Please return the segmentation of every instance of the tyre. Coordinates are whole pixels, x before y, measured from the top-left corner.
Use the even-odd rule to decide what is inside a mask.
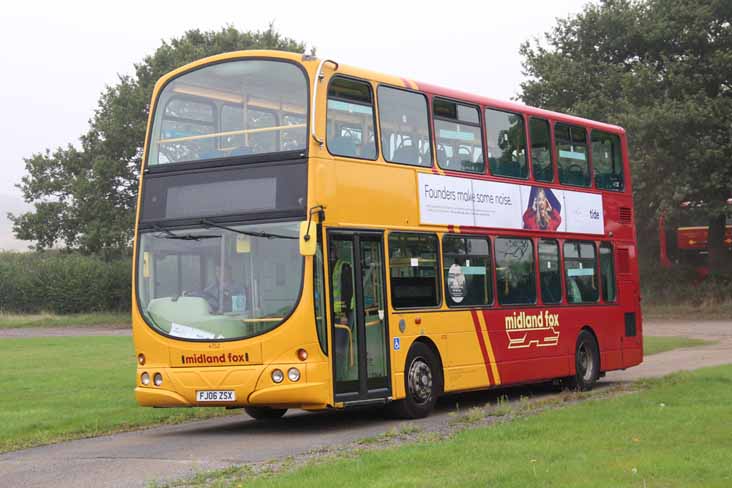
[[[404,419],[413,419],[425,417],[431,412],[442,389],[442,374],[439,363],[432,350],[425,343],[415,342],[411,348],[407,357],[404,376],[406,398],[395,401],[388,405],[389,414]]]
[[[266,407],[259,407],[247,406],[249,407],[244,407],[244,409],[248,415],[257,420],[272,420],[281,418],[287,411],[287,409],[277,409]]]
[[[569,378],[569,386],[574,389],[581,391],[589,390],[593,387],[600,375],[600,362],[599,349],[596,341],[593,335],[587,330],[582,330],[579,335],[577,340],[575,352],[575,366],[576,372],[574,376]]]

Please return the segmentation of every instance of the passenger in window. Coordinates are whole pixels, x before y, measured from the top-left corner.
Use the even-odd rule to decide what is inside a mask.
[[[576,278],[570,277],[567,281],[567,285],[568,303],[582,303],[583,299],[582,292]]]
[[[540,274],[541,282],[542,300],[546,303],[556,303],[560,302],[561,298],[559,295],[561,292],[561,285],[559,275],[558,273],[543,272]]]

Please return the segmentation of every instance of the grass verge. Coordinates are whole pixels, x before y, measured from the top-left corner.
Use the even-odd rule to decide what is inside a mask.
[[[716,344],[718,341],[713,341],[677,336],[643,336],[644,346],[644,355],[651,355],[675,349],[687,347],[695,347]]]
[[[89,437],[161,423],[175,423],[227,414],[223,408],[154,409],[138,407],[134,398],[136,362],[131,337],[55,337],[53,338],[7,339],[0,340],[0,370],[2,374],[2,395],[0,399],[0,452],[13,450],[75,438]]]
[[[254,474],[250,466],[237,467],[195,478],[191,486],[235,486],[260,487],[285,486],[311,487],[334,486],[439,486],[564,487],[568,486],[619,487],[726,487],[732,485],[732,465],[728,462],[729,440],[732,436],[732,365],[676,374],[665,378],[640,382],[636,393],[619,395],[605,399],[592,399],[532,414],[512,415],[511,420],[486,427],[463,429],[444,440],[431,436],[394,448],[342,453],[339,457],[317,460],[297,469],[285,465],[279,473]]]
[[[61,315],[50,313],[26,314],[13,314],[0,312],[0,329],[9,328],[50,327],[82,326],[129,326],[131,321],[129,312],[103,312]]]

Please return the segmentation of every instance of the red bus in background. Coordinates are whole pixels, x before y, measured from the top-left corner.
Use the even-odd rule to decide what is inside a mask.
[[[677,265],[691,266],[696,269],[699,279],[704,279],[709,273],[709,242],[709,226],[704,224],[708,219],[703,202],[692,202],[688,201],[682,203],[674,215],[661,215],[658,226],[660,249],[660,259],[661,265],[667,268]],[[723,245],[732,252],[732,212],[727,213]],[[727,207],[732,211],[732,197],[727,200]]]

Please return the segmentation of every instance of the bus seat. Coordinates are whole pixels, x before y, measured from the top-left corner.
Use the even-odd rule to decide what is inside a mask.
[[[436,152],[437,158],[438,163],[442,165],[444,164],[446,166],[450,166],[450,162],[447,156],[447,153],[444,147],[438,147]]]
[[[394,156],[394,161],[406,163],[411,164],[419,164],[419,152],[416,146],[410,146],[403,146],[395,151]]]
[[[344,136],[337,136],[328,141],[328,148],[333,154],[350,157],[358,157],[357,146],[353,138]]]
[[[200,154],[199,159],[202,160],[221,158],[226,156],[222,151],[214,150],[210,150],[212,151],[207,151]]]
[[[231,151],[229,155],[232,156],[240,156],[253,154],[253,150],[250,147],[246,146],[239,146]]]

